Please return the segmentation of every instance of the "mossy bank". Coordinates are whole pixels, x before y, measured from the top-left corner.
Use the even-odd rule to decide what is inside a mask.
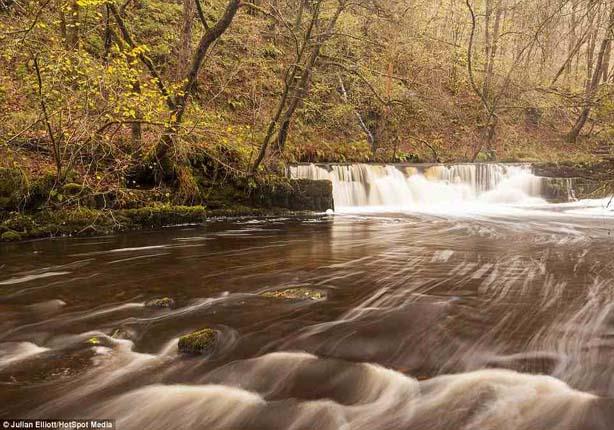
[[[217,217],[272,216],[287,214],[322,212],[333,208],[332,184],[328,181],[291,180],[280,178],[257,184],[229,184],[210,189],[199,198],[190,202],[180,202],[172,189],[124,189],[111,191],[95,192],[85,185],[74,182],[58,185],[48,178],[30,180],[18,170],[0,169],[0,241],[11,242],[25,239],[77,235],[96,235],[143,229],[156,229],[168,226],[187,224],[198,224]]]
[[[533,172],[537,175],[545,178],[542,192],[545,198],[553,202],[564,202],[576,199],[604,198],[610,196],[614,193],[614,161],[608,160],[593,163],[585,162],[537,163],[533,165]]]

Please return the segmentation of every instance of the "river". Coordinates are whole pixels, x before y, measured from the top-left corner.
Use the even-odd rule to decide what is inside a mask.
[[[200,226],[184,226],[105,237],[67,238],[0,245],[0,416],[7,418],[115,418],[118,429],[216,429],[611,430],[614,426],[614,215],[606,199],[553,204],[541,199],[541,182],[526,167],[490,165],[483,167],[466,165],[421,169],[391,166],[301,166],[293,168],[293,176],[333,180],[336,212],[309,217],[219,220]],[[214,327],[221,335],[212,353],[186,356],[177,350],[178,337],[203,327]],[[289,300],[264,296],[265,292],[297,287],[320,291],[321,299]],[[177,303],[173,309],[145,307],[145,301],[170,296]]]

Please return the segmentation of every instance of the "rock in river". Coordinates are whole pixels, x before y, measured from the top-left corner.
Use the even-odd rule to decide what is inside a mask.
[[[196,354],[201,354],[210,352],[214,347],[218,339],[218,331],[208,328],[204,328],[183,336],[179,338],[178,345],[179,351],[183,353]]]
[[[278,298],[282,299],[301,300],[309,299],[312,300],[322,300],[326,298],[325,293],[317,290],[306,288],[292,288],[288,289],[265,292],[261,295],[264,297]]]
[[[166,308],[171,309],[175,307],[175,301],[171,298],[165,297],[163,298],[159,298],[150,300],[145,303],[145,307],[154,308]]]

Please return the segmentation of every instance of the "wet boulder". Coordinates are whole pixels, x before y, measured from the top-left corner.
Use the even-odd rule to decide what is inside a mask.
[[[178,348],[180,352],[188,354],[205,354],[211,352],[214,348],[220,334],[216,330],[208,328],[204,328],[180,337],[178,343]]]
[[[175,307],[175,301],[171,298],[165,297],[163,298],[158,298],[150,300],[145,303],[145,307],[152,308],[161,308],[171,309]]]
[[[294,179],[290,180],[280,180],[258,185],[251,195],[251,202],[254,206],[269,208],[283,208],[295,211],[306,211],[325,212],[330,209],[334,211],[333,189],[331,181],[327,180]]]
[[[264,297],[292,300],[322,300],[326,299],[326,294],[321,291],[313,289],[300,287],[302,288],[293,288],[273,291],[269,291],[262,293],[263,298]]]

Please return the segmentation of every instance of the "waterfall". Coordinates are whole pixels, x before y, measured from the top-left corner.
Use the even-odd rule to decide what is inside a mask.
[[[361,207],[397,210],[411,210],[426,206],[443,205],[460,205],[468,203],[487,203],[511,204],[535,201],[541,195],[542,179],[533,175],[529,166],[519,165],[487,164],[435,165],[431,166],[381,165],[354,164],[350,165],[297,165],[290,167],[290,177],[295,178],[302,178],[318,180],[330,180],[333,184],[333,191],[336,209],[341,210]]]

